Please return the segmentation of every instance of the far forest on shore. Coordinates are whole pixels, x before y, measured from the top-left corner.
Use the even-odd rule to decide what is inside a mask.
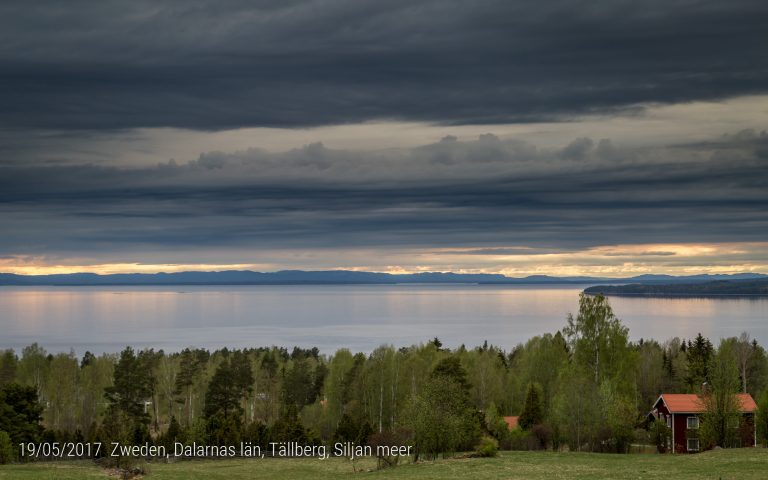
[[[676,296],[768,296],[768,279],[762,278],[760,279],[734,280],[719,280],[706,282],[692,283],[660,284],[645,284],[635,283],[624,285],[601,285],[585,288],[585,293],[592,294],[615,295]]]
[[[498,449],[574,451],[628,453],[638,444],[663,451],[670,433],[665,425],[648,425],[647,414],[660,393],[700,393],[705,384],[709,393],[749,392],[758,402],[758,442],[768,444],[768,356],[763,346],[748,334],[720,340],[716,346],[707,338],[629,341],[629,330],[615,316],[605,296],[581,294],[578,313],[568,316],[561,331],[541,335],[508,349],[486,343],[473,347],[445,348],[437,337],[423,344],[400,348],[385,344],[368,354],[341,349],[328,356],[315,348],[258,347],[239,350],[189,348],[174,353],[127,347],[118,354],[49,353],[35,343],[18,354],[11,349],[0,352],[0,461],[27,461],[18,457],[19,443],[64,441],[168,445],[178,443],[204,445],[237,445],[242,441],[265,447],[271,442],[298,442],[309,446],[351,441],[359,445],[414,445],[414,460],[435,458],[463,451],[492,457]],[[715,422],[701,432],[702,448],[733,446],[730,430]],[[504,417],[519,416],[517,428],[510,428]]]

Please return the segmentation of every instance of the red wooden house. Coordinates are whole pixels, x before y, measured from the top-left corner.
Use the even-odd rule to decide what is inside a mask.
[[[506,423],[509,430],[513,430],[519,426],[519,416],[504,416],[503,418]]]
[[[672,452],[698,452],[701,448],[698,436],[698,432],[700,425],[700,417],[706,410],[700,394],[661,394],[649,415],[651,419],[664,421],[672,431],[671,436]],[[753,398],[748,393],[741,393],[737,395],[740,404],[743,421],[733,428],[739,428],[739,436],[740,446],[756,446],[756,428],[755,415],[757,407]]]

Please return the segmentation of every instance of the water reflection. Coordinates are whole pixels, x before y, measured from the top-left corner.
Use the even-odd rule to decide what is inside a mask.
[[[485,340],[507,349],[535,335],[558,330],[565,324],[566,314],[577,310],[578,294],[585,286],[546,286],[406,285],[402,286],[323,286],[129,287],[3,287],[0,291],[0,348],[20,348],[36,341],[50,351],[115,352],[127,345],[178,350],[190,345],[209,348],[273,345],[317,346],[327,353],[343,346],[367,352],[383,343],[405,346],[439,336],[446,346],[479,345]],[[699,331],[715,340],[747,331],[765,345],[768,341],[768,299],[732,298],[723,299],[611,297],[615,312],[630,329],[632,339],[647,338],[693,337]]]

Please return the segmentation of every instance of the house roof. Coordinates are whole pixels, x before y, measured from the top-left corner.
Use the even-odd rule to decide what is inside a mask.
[[[518,427],[519,423],[519,416],[504,416],[503,418],[506,423],[510,431]]]
[[[700,394],[662,394],[659,399],[665,404],[670,413],[702,413],[707,410]],[[736,395],[740,403],[742,413],[750,413],[757,410],[757,406],[751,395],[747,393],[740,393]]]

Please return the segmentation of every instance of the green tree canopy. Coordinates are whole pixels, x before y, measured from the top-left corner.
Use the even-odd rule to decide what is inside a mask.
[[[716,354],[712,357],[709,367],[710,382],[703,394],[703,399],[706,410],[702,417],[701,432],[701,438],[705,448],[714,446],[727,447],[735,446],[738,435],[738,428],[741,418],[740,403],[736,395],[740,387],[738,366],[730,344],[726,342],[722,342]]]
[[[444,377],[453,381],[465,392],[468,394],[471,386],[468,380],[466,371],[461,364],[460,359],[456,356],[448,356],[450,357],[443,358],[434,368],[431,375],[433,378]]]
[[[578,316],[568,315],[567,325],[563,330],[569,339],[574,364],[590,373],[596,387],[604,380],[614,380],[624,393],[633,391],[632,379],[636,366],[636,358],[629,345],[628,330],[614,314],[608,300],[602,295],[587,295],[580,293]]]
[[[23,386],[15,383],[11,383],[0,388],[0,431],[6,432],[14,445],[24,442],[38,442],[43,429],[40,424],[43,408],[38,402],[38,397],[36,389],[30,386]]]
[[[223,419],[218,423],[229,425],[228,419],[232,416],[239,417],[243,415],[243,409],[240,403],[241,399],[252,391],[253,376],[250,363],[245,354],[240,351],[236,351],[225,358],[217,368],[210,382],[206,393],[204,415],[209,418],[219,413]]]
[[[714,350],[712,343],[700,333],[699,333],[692,343],[690,341],[687,349],[686,348],[688,373],[685,380],[690,392],[700,392],[703,384],[709,381],[709,370]]]
[[[149,417],[145,410],[145,401],[152,396],[153,382],[154,378],[148,371],[148,357],[137,356],[131,347],[127,347],[122,351],[114,370],[114,380],[113,385],[105,388],[105,396],[112,408],[124,412],[128,417],[137,422],[143,424],[149,424]]]
[[[474,446],[480,434],[480,422],[476,411],[469,404],[465,388],[449,375],[435,375],[425,384],[419,394],[411,398],[405,420],[413,431],[417,455],[425,455],[435,459],[438,455],[457,451],[462,448],[470,449]]]

